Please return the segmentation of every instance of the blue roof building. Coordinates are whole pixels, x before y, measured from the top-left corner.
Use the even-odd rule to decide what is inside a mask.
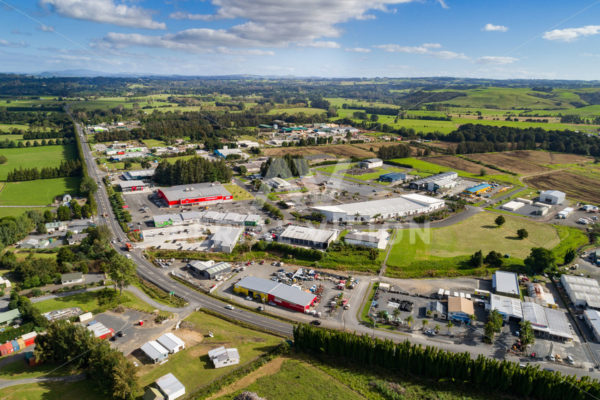
[[[404,173],[387,173],[379,176],[378,180],[380,181],[387,182],[391,182],[402,181],[406,179],[406,174]]]

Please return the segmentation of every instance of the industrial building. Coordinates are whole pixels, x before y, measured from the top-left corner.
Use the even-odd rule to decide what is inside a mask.
[[[503,271],[497,271],[493,274],[492,281],[492,286],[495,292],[498,294],[514,297],[520,297],[520,293],[519,289],[518,278],[516,274],[511,272]]]
[[[387,173],[379,176],[378,180],[382,182],[387,182],[391,183],[406,180],[407,175],[404,173]]]
[[[13,323],[13,321],[17,320],[17,319],[21,318],[21,314],[17,308],[3,312],[0,312],[0,326],[5,325],[9,325]]]
[[[377,168],[383,166],[383,162],[381,159],[377,158],[370,158],[372,159],[367,159],[359,162],[358,164],[359,168],[363,168],[370,169]]]
[[[171,332],[167,332],[158,338],[157,342],[166,349],[167,349],[170,354],[174,354],[181,350],[185,349],[185,343],[178,337]]]
[[[561,275],[561,283],[572,303],[577,307],[600,309],[600,286],[595,279],[569,275]]]
[[[122,192],[126,193],[129,192],[140,191],[144,189],[145,188],[145,184],[143,181],[139,180],[129,180],[127,181],[123,181],[119,182],[119,186]]]
[[[514,212],[525,206],[525,203],[517,201],[510,201],[500,207],[502,209],[507,211]]]
[[[132,180],[149,180],[153,177],[155,170],[153,169],[141,169],[143,170],[139,170],[127,171],[123,173],[122,178],[129,181]]]
[[[318,296],[303,291],[299,288],[280,283],[274,281],[250,276],[243,278],[235,284],[233,289],[235,293],[238,293],[255,298],[259,298],[264,302],[274,303],[274,304],[300,312],[305,312],[313,305]]]
[[[374,232],[360,231],[354,231],[349,233],[344,236],[344,241],[348,244],[358,246],[377,248],[382,250],[386,248],[389,237],[388,231],[382,229]]]
[[[438,199],[428,196],[411,193],[392,198],[345,204],[313,207],[313,210],[317,211],[323,214],[329,222],[346,222],[350,221],[363,222],[370,222],[377,218],[386,219],[408,216],[432,212],[440,209],[445,206],[444,200]]]
[[[493,188],[490,184],[484,182],[474,186],[467,188],[463,193],[467,195],[479,195],[489,191]]]
[[[295,186],[293,185],[289,182],[279,177],[275,177],[268,179],[266,182],[267,185],[276,190],[282,191],[289,190]]]
[[[205,205],[231,201],[233,200],[233,195],[220,183],[217,182],[213,183],[207,183],[184,185],[175,186],[167,188],[158,189],[158,196],[164,200],[169,207],[181,205],[189,205],[200,204]]]
[[[105,339],[110,339],[114,334],[114,330],[111,328],[106,327],[106,326],[101,323],[96,321],[91,321],[87,326],[87,330],[91,331],[96,338]]]
[[[538,304],[530,302],[521,303],[522,308],[523,320],[529,321],[536,336],[543,337],[555,340],[568,341],[573,340],[573,333],[570,327],[566,314],[562,311],[544,307]]]
[[[227,158],[229,156],[239,156],[239,158],[244,159],[248,158],[248,155],[242,152],[242,150],[237,148],[230,149],[226,147],[222,148],[224,149],[216,149],[214,152],[215,155],[223,158]]]
[[[200,212],[196,211],[190,211],[176,214],[165,214],[155,215],[153,218],[154,226],[159,227],[185,225],[197,223],[214,223],[228,225],[251,226],[260,226],[263,222],[260,216],[255,214],[222,213],[214,211],[204,211]]]
[[[290,225],[279,235],[278,240],[279,242],[288,244],[312,247],[320,249],[327,249],[330,243],[337,239],[338,231],[312,228],[294,225]]]
[[[162,362],[168,358],[169,351],[162,346],[156,341],[149,341],[144,344],[140,348],[145,355],[154,363]]]
[[[232,252],[240,237],[244,230],[243,228],[233,227],[220,227],[210,238],[212,250],[217,252],[230,253]]]
[[[426,190],[430,191],[435,192],[440,189],[447,189],[456,186],[458,177],[458,173],[451,171],[442,173],[410,182],[409,188],[419,190]]]
[[[172,373],[168,373],[157,380],[155,383],[159,390],[164,396],[164,400],[174,400],[180,397],[185,395],[185,387]]]
[[[561,204],[565,201],[565,197],[566,197],[565,193],[557,190],[548,190],[540,192],[539,201],[544,203],[556,205],[557,204]]]
[[[463,297],[448,297],[448,319],[456,321],[463,323],[470,323],[472,314],[474,316],[474,308],[472,300],[467,299]]]
[[[215,263],[213,260],[203,261],[197,260],[189,263],[188,268],[193,274],[206,279],[213,279],[220,275],[231,271],[232,269],[231,264],[224,262]]]
[[[222,346],[209,351],[208,355],[210,359],[213,363],[216,368],[220,368],[228,366],[233,365],[239,364],[240,360],[239,351],[235,348],[231,348],[227,349],[223,346]]]
[[[496,310],[502,315],[505,320],[513,320],[520,321],[523,319],[523,315],[521,303],[519,299],[497,295],[498,294],[490,294],[490,302],[489,304],[490,310]]]
[[[597,342],[600,342],[600,311],[588,309],[583,312],[584,320],[591,330],[593,332],[594,338]]]

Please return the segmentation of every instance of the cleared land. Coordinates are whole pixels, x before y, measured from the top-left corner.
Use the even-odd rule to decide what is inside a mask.
[[[438,156],[434,157],[429,157],[425,160],[440,165],[445,166],[451,169],[455,169],[467,172],[473,174],[479,174],[482,168],[486,170],[487,174],[503,174],[502,172],[488,167],[485,167],[479,164],[454,156]]]
[[[46,167],[55,167],[59,166],[62,160],[73,159],[77,159],[77,151],[75,145],[69,145],[65,146],[59,145],[53,145],[51,146],[45,146],[17,148],[0,149],[0,155],[4,155],[7,159],[6,163],[0,165],[0,180],[5,180],[8,172],[16,168],[32,168],[36,167],[40,169]]]
[[[528,175],[542,173],[550,170],[548,168],[526,160],[527,152],[515,151],[514,152],[494,153],[480,153],[467,155],[467,157],[472,159],[503,168],[503,169],[522,175]]]
[[[327,146],[318,146],[290,147],[267,148],[263,151],[266,156],[282,156],[286,154],[299,155],[326,154],[330,154],[337,157],[346,158],[352,157],[363,158],[376,157],[375,153],[357,147],[352,145],[329,145]]]
[[[66,194],[77,195],[79,191],[80,178],[70,177],[68,178],[42,179],[33,181],[15,182],[6,183],[0,194],[0,205],[34,206],[39,205],[43,206],[52,204],[56,196]]]
[[[557,230],[552,225],[530,221],[524,218],[505,216],[507,222],[498,229],[493,221],[499,214],[482,212],[460,223],[442,228],[407,229],[398,231],[387,264],[387,276],[409,278],[428,276],[453,276],[481,274],[485,272],[462,264],[470,255],[479,250],[486,254],[492,250],[511,255],[507,263],[520,263],[530,252],[531,247],[543,247],[551,249],[558,245],[560,240]],[[529,233],[529,238],[522,240],[517,239],[516,231],[524,227]]]
[[[539,189],[546,190],[551,189],[563,191],[570,197],[595,204],[600,200],[600,186],[597,179],[580,174],[564,171],[556,171],[546,174],[529,177],[524,179],[526,183]]]
[[[86,292],[70,296],[47,300],[34,304],[42,313],[65,308],[79,307],[85,312],[91,312],[97,314],[107,310],[107,306],[98,302],[98,291]],[[155,309],[132,294],[124,290],[119,301],[120,305],[148,313],[152,313]]]

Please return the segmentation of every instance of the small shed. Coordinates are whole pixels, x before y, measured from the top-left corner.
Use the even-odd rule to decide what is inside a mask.
[[[84,279],[84,275],[80,272],[76,272],[74,273],[70,273],[62,274],[61,277],[61,284],[63,285],[72,284],[83,283]]]
[[[157,342],[161,345],[166,349],[172,354],[184,349],[186,344],[178,337],[172,333],[168,332],[157,339]]]
[[[144,344],[140,348],[145,354],[153,363],[157,363],[163,361],[167,359],[169,354],[168,350],[155,341],[149,341]]]
[[[164,394],[166,400],[174,400],[186,394],[185,387],[172,373],[168,373],[157,380],[156,384],[160,392]]]
[[[219,368],[237,364],[240,362],[240,358],[238,350],[235,348],[226,349],[224,346],[222,346],[209,351],[208,355],[211,360],[216,368]]]

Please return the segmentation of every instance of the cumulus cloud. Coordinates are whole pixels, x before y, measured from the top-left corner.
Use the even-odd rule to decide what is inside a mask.
[[[257,47],[283,47],[291,44],[330,43],[322,38],[338,38],[342,33],[338,25],[353,20],[373,19],[371,11],[387,12],[387,6],[410,2],[415,0],[259,0],[252,1],[242,0],[211,0],[216,9],[215,14],[192,14],[184,12],[171,13],[171,18],[203,21],[228,20],[242,21],[230,27],[218,29],[194,28],[161,36],[141,36],[137,34],[109,34],[102,41],[104,45],[117,47],[134,46],[146,46],[201,51],[220,46],[240,48]],[[54,2],[66,0],[42,0]]]
[[[427,55],[444,59],[469,59],[465,54],[444,50],[432,50],[432,48],[439,49],[442,45],[429,43],[426,43],[419,46],[403,46],[396,44],[386,44],[373,46],[387,52]]]
[[[580,37],[595,35],[600,33],[600,25],[589,25],[584,27],[574,28],[556,29],[544,33],[543,38],[549,40],[563,41],[567,42],[572,41]]]
[[[487,23],[483,28],[482,30],[484,31],[493,32],[506,32],[508,29],[508,27],[501,25],[496,25],[489,23]]]
[[[143,8],[121,4],[117,4],[112,0],[40,0],[40,4],[44,6],[48,6],[58,14],[65,17],[102,23],[112,24],[120,26],[150,29],[166,29],[166,24],[152,20],[152,12]]]
[[[340,48],[340,46],[337,42],[331,41],[315,41],[311,42],[298,44],[302,47],[325,48],[330,49]]]
[[[26,43],[22,41],[17,42],[9,41],[2,39],[0,39],[0,47],[20,48],[26,47],[28,46],[27,43]]]
[[[346,48],[345,51],[347,52],[364,53],[370,53],[371,51],[371,49],[358,47],[353,47],[355,48]]]
[[[477,63],[482,64],[489,64],[502,65],[511,64],[517,61],[518,61],[518,59],[513,57],[505,56],[484,56],[477,59]]]

